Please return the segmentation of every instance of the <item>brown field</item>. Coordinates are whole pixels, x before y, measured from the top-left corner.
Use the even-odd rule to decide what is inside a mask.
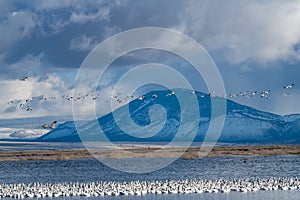
[[[157,148],[138,148],[118,150],[117,149],[111,150],[96,150],[92,151],[92,153],[87,150],[35,150],[15,152],[0,152],[0,161],[9,161],[32,160],[68,160],[72,159],[97,158],[113,159],[130,158],[162,158],[177,157],[179,156],[183,159],[195,159],[203,157],[231,156],[264,156],[287,155],[300,155],[300,145],[281,145],[277,146],[220,146],[214,147],[211,151],[201,150],[201,152],[199,148],[193,147],[188,149],[182,154],[183,148],[175,147],[163,149]]]

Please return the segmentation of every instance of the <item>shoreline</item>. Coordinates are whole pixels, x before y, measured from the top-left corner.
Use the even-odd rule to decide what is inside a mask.
[[[291,155],[300,155],[300,145],[266,145],[264,146],[217,146],[213,147],[211,151],[207,151],[198,147],[190,147],[183,153],[184,149],[179,147],[175,147],[167,148],[162,149],[158,147],[136,148],[113,149],[103,150],[105,149],[97,150],[93,150],[90,151],[83,149],[49,150],[34,150],[22,151],[4,152],[0,152],[0,161],[13,161],[36,160],[62,160],[85,159],[91,158],[112,159],[135,158],[164,158],[181,157],[181,159],[187,160],[198,159],[204,157],[211,157],[234,156],[268,156]]]

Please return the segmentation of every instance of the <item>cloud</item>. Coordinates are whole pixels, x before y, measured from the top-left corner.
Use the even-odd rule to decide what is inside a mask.
[[[110,2],[111,1],[103,0],[84,0],[86,1],[78,0],[58,0],[44,1],[34,0],[30,2],[36,7],[37,10],[40,10],[45,11],[45,10],[49,11],[58,10],[62,9],[71,8],[74,10],[87,10],[94,7],[98,7],[109,4]]]
[[[253,67],[252,69],[249,65],[246,64],[243,64],[241,67],[241,71],[240,69],[241,73],[245,73],[253,71]]]
[[[185,11],[181,15],[181,19],[179,23],[181,27],[185,27],[185,32],[196,38],[199,42],[204,44],[210,52],[217,51],[222,51],[227,61],[234,64],[241,63],[245,61],[253,60],[261,63],[270,62],[276,60],[286,60],[297,57],[292,47],[300,41],[300,28],[299,24],[300,14],[300,1],[289,1],[284,3],[280,1],[252,1],[244,2],[228,1],[221,3],[218,1],[192,1],[185,7]]]
[[[23,76],[37,77],[36,82],[45,86],[41,82],[48,81],[47,74],[73,73],[80,65],[85,58],[88,52],[100,42],[116,33],[134,28],[149,26],[165,27],[184,32],[199,42],[210,54],[222,72],[223,77],[228,90],[233,91],[241,89],[262,89],[269,88],[273,90],[286,83],[293,82],[299,85],[298,79],[300,58],[300,28],[299,24],[300,14],[300,1],[260,1],[256,0],[247,2],[226,1],[195,1],[191,0],[175,2],[169,0],[163,1],[156,0],[150,1],[122,1],[92,0],[82,1],[78,0],[28,1],[21,3],[17,1],[0,1],[0,81],[14,81]],[[164,64],[180,63],[172,57],[170,58],[161,53],[154,54],[149,51],[141,51],[125,56],[116,65],[116,72],[106,78],[107,87],[116,81],[120,73],[137,64],[142,64],[151,61],[160,61]],[[170,46],[181,47],[182,41],[161,36],[163,37],[157,38],[158,43],[169,43]],[[265,109],[269,105],[269,110],[273,109],[271,98],[267,103],[255,102],[248,102],[248,104]],[[41,104],[41,110],[59,108],[52,105]],[[185,65],[181,65],[182,73],[192,74]],[[48,91],[64,91],[53,87]],[[1,91],[10,92],[2,86]],[[65,80],[60,75],[58,82]],[[70,92],[68,84],[66,91]],[[10,85],[4,86],[13,89]],[[31,87],[26,89],[32,91]],[[186,51],[193,52],[188,49]]]
[[[2,34],[0,41],[0,52],[6,50],[7,57],[14,53],[7,50],[16,49],[27,41],[34,34],[34,40],[46,47],[50,45],[44,41],[54,40],[51,45],[60,49],[71,50],[69,41],[64,43],[60,39],[66,40],[66,34],[71,38],[80,35],[93,35],[101,40],[121,31],[136,27],[151,26],[167,27],[183,31],[197,40],[212,54],[216,53],[219,60],[225,60],[231,64],[240,64],[244,62],[253,61],[260,63],[266,63],[279,60],[299,61],[300,53],[293,47],[300,43],[300,29],[298,25],[300,14],[300,1],[290,1],[283,3],[279,1],[252,1],[244,3],[238,3],[234,1],[221,2],[215,1],[189,1],[172,4],[172,9],[166,9],[171,5],[170,1],[133,2],[129,1],[117,1],[113,2],[100,0],[96,1],[54,1],[32,1],[25,7],[17,3],[3,4],[3,10],[9,12],[0,23],[0,30]],[[32,47],[17,53],[25,54],[39,44]],[[90,48],[83,46],[82,53]],[[45,56],[53,56],[49,51]],[[18,44],[18,40],[24,42]]]
[[[73,12],[70,18],[70,21],[76,23],[83,23],[91,21],[93,21],[98,20],[96,21],[103,20],[108,20],[109,18],[110,11],[110,7],[102,7],[104,8],[100,8],[95,12],[90,13],[85,13],[81,11],[79,12]]]
[[[35,17],[34,14],[24,11],[15,11],[10,13],[1,20],[0,27],[1,36],[0,39],[0,53],[7,51],[7,49],[13,48],[17,43],[19,41],[23,39],[24,37],[29,36],[33,29],[36,25]]]
[[[73,4],[79,3],[77,2],[79,1],[71,0],[66,0],[60,1],[62,0],[43,1],[37,1],[39,0],[35,1],[34,2],[34,3],[37,9],[40,10],[52,10],[61,9],[69,7]]]
[[[59,76],[53,72],[40,77],[31,77],[26,81],[22,81],[18,79],[14,80],[0,80],[0,86],[1,90],[0,97],[0,118],[14,118],[44,116],[73,116],[72,102],[78,111],[79,110],[83,113],[87,113],[87,115],[94,114],[96,104],[98,106],[96,110],[97,114],[102,115],[111,111],[110,107],[103,107],[102,104],[110,102],[111,92],[112,89],[110,85],[101,88],[101,91],[92,91],[90,85],[84,85],[74,92],[73,82],[69,83],[65,82],[63,76]],[[31,110],[26,110],[27,106]],[[71,96],[71,100],[67,99]],[[95,100],[92,98],[97,97]]]
[[[63,105],[63,101],[59,99],[55,104],[50,101],[43,101],[37,98],[30,103],[30,106],[33,107],[32,112],[27,112],[26,110],[20,109],[19,103],[25,103],[25,100],[34,97],[61,97],[61,94],[68,91],[67,87],[64,85],[63,81],[59,79],[55,74],[49,74],[46,79],[42,80],[37,77],[29,77],[29,81],[11,80],[6,80],[0,81],[1,92],[0,97],[1,101],[0,102],[0,114],[1,118],[5,118],[15,116],[27,116],[50,115],[57,115],[65,113],[70,114],[68,110],[71,108],[66,105]],[[7,104],[12,100],[11,104]],[[13,109],[9,107],[16,107]]]
[[[79,51],[89,51],[93,49],[98,43],[94,37],[89,37],[84,34],[80,36],[72,39],[70,45],[69,49]]]
[[[112,2],[103,0],[95,1],[58,1],[54,0],[49,2],[29,1],[25,6],[17,2],[12,2],[4,8],[8,13],[2,16],[0,22],[0,28],[4,29],[8,27],[1,36],[0,41],[0,54],[2,58],[0,63],[2,66],[19,63],[27,57],[34,55],[44,54],[43,65],[47,65],[48,71],[52,70],[54,73],[57,69],[66,68],[78,68],[85,57],[88,50],[95,46],[96,39],[100,41],[112,35],[127,29],[142,26],[165,26],[169,24],[177,24],[176,17],[181,4],[174,5],[173,11],[166,11],[167,2],[162,4],[162,7],[157,7],[158,1],[146,3],[153,6],[147,6],[143,3],[119,1]],[[27,18],[32,20],[28,22],[23,35],[18,35],[17,31],[22,21]],[[3,19],[16,17],[11,14],[15,12],[26,15],[23,20],[10,20],[6,23]],[[16,73],[13,71],[7,71],[0,70],[5,73]],[[13,24],[20,22],[20,24],[15,25]]]
[[[2,63],[2,67],[0,69],[1,77],[0,75],[0,80],[2,79],[15,80],[25,76],[43,76],[48,73],[52,71],[53,66],[49,65],[45,59],[45,53],[41,53],[37,55],[28,55],[26,56],[21,60],[17,62],[10,64]],[[2,61],[0,55],[0,62]]]

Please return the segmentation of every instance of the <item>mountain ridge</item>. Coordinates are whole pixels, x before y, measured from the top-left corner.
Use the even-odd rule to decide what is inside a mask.
[[[300,143],[300,115],[283,116],[259,110],[245,105],[239,104],[231,100],[218,97],[211,97],[211,95],[200,92],[195,92],[198,102],[200,110],[200,118],[199,127],[196,135],[193,141],[198,142],[203,141],[211,119],[211,99],[216,103],[214,105],[218,106],[225,102],[227,106],[226,116],[224,126],[218,142],[235,143],[250,143],[273,144],[291,144]],[[95,120],[82,122],[82,128],[85,133],[81,133],[81,137],[87,137],[84,139],[93,141],[98,133],[94,133],[95,128],[98,121],[109,140],[116,142],[170,142],[175,137],[179,127],[181,118],[180,117],[181,113],[180,106],[184,107],[183,111],[188,111],[192,109],[192,105],[180,105],[175,95],[169,96],[170,90],[154,91],[150,92],[145,95],[145,100],[141,100],[135,99],[129,103],[130,114],[133,121],[138,125],[142,127],[152,126],[151,120],[149,114],[151,107],[158,104],[165,108],[167,119],[162,129],[154,136],[147,138],[135,138],[123,132],[118,126],[113,117],[113,113],[109,113]],[[78,136],[74,122],[70,121],[62,124],[55,129],[35,140],[41,142],[45,141],[49,142],[53,141],[66,142],[79,142],[81,138]],[[120,114],[120,116],[124,115],[126,107],[122,106],[113,112]],[[182,125],[187,130],[191,129],[192,124],[192,120]],[[182,137],[190,138],[189,132]],[[152,98],[152,94],[157,94],[158,98]],[[189,91],[181,91],[186,92],[186,96],[191,95]]]

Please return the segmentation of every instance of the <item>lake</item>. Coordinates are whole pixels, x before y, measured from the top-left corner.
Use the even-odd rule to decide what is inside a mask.
[[[197,160],[184,160],[180,159],[163,169],[150,173],[141,174],[127,173],[111,169],[95,159],[74,160],[54,161],[22,161],[0,162],[0,183],[9,183],[52,182],[79,182],[102,181],[116,181],[121,182],[135,180],[164,180],[195,179],[216,179],[253,178],[258,177],[262,178],[275,177],[300,177],[300,156],[290,156],[265,156],[255,157],[231,156],[225,157],[205,158]],[[111,197],[105,196],[105,199],[143,199],[147,200],[156,199],[197,199],[200,197],[204,199],[275,199],[298,199],[300,194],[299,190],[294,191],[267,191],[249,192],[245,194],[237,192],[232,192],[228,194],[218,193],[206,194],[208,193],[200,194],[156,195],[150,194],[143,196],[125,196]],[[74,197],[62,198],[56,199],[82,199],[82,197]],[[157,162],[161,162],[161,159],[153,159],[153,163]],[[104,197],[92,197],[88,199],[100,199]],[[118,162],[123,163],[121,159]]]

